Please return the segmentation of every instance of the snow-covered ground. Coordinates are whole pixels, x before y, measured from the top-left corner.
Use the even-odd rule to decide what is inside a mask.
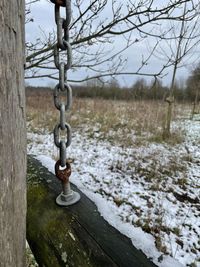
[[[95,202],[100,212],[106,220],[124,234],[131,238],[133,245],[140,249],[160,267],[179,267],[183,266],[200,267],[200,261],[200,139],[200,121],[181,120],[174,123],[173,128],[182,129],[185,134],[185,141],[176,145],[149,142],[142,145],[131,146],[127,147],[111,143],[98,138],[98,125],[93,126],[96,136],[88,137],[87,124],[74,132],[72,143],[68,151],[68,156],[72,161],[72,172],[71,181],[90,198]],[[48,133],[41,134],[28,132],[28,153],[36,156],[52,173],[58,152],[53,143],[53,135]]]

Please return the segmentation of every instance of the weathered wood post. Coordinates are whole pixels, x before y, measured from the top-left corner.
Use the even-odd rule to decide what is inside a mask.
[[[25,266],[25,231],[26,209],[26,184],[25,180],[26,174],[26,145],[25,110],[24,77],[24,4],[24,0],[0,0],[0,267],[21,267]]]

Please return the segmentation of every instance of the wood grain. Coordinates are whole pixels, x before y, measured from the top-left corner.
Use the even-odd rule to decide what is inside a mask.
[[[25,113],[24,71],[24,0],[0,0],[0,267],[21,267],[25,266],[25,239],[26,225],[25,221],[26,217],[26,136]]]

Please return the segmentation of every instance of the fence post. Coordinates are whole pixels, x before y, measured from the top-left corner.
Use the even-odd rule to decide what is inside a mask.
[[[24,71],[24,0],[0,0],[0,267],[21,267],[25,266],[25,245],[26,223],[25,225],[26,217],[26,136],[25,113]]]

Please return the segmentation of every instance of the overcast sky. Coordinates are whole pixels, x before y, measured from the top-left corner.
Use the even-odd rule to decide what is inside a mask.
[[[26,26],[26,41],[31,42],[35,42],[38,37],[44,36],[44,33],[48,35],[49,32],[56,30],[54,16],[54,5],[46,0],[41,0],[37,3],[31,5],[31,17],[33,18],[33,22],[28,23]],[[148,55],[147,42],[146,40],[138,44],[131,47],[124,52],[123,57],[127,58],[127,62],[123,71],[130,72],[136,70],[140,64],[142,60],[143,56]],[[150,61],[146,68],[144,68],[143,72],[156,72],[160,69],[164,62],[154,56]],[[192,64],[188,64],[187,66],[182,68],[178,70],[177,80],[185,80],[192,68]],[[118,79],[122,85],[130,86],[138,77],[136,76],[119,76]],[[53,84],[56,82],[46,78],[41,79],[33,80],[28,80],[28,83],[38,85],[48,85]],[[123,48],[124,42],[123,37],[117,37],[114,43],[110,45],[111,49],[116,50]],[[67,77],[74,78],[83,78],[85,74],[85,70],[79,70],[74,71],[76,72],[70,71]],[[162,79],[164,84],[169,85],[172,73],[172,69],[168,69],[168,74]],[[149,48],[153,47],[154,42],[149,39],[148,44]],[[109,10],[107,10],[107,14],[104,14],[104,16],[109,16]],[[136,36],[132,34],[132,38],[136,38]],[[167,46],[163,48],[167,50]],[[146,80],[150,80],[153,78],[149,78]]]

